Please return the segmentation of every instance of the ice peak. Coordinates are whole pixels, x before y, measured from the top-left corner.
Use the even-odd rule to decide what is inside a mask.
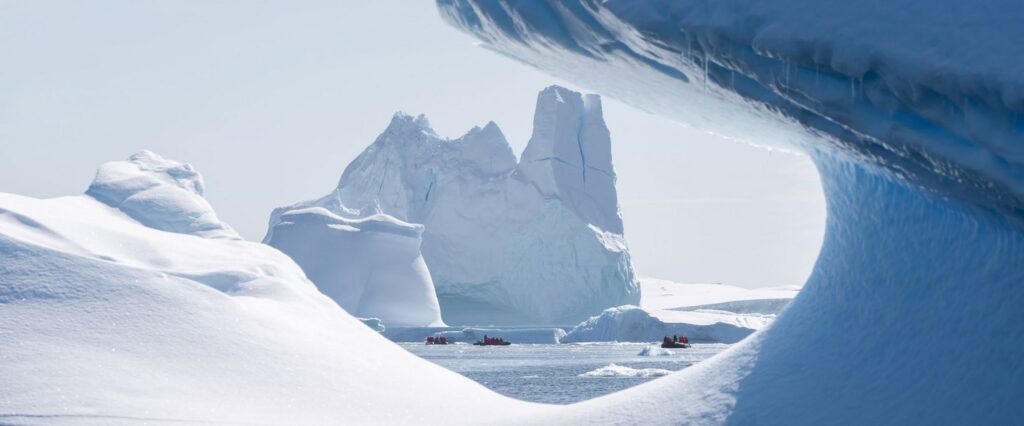
[[[603,230],[621,234],[623,230],[614,186],[616,178],[612,164],[610,134],[603,120],[600,96],[591,94],[584,96],[579,93],[557,86],[551,86],[538,93],[533,134],[521,157],[519,168],[521,175],[535,183],[538,188],[548,196],[556,196],[570,204],[580,217]]]
[[[431,136],[436,136],[436,134],[430,125],[429,121],[425,115],[421,114],[415,116],[399,111],[393,115],[392,119],[383,135],[405,135],[419,133],[425,134]]]

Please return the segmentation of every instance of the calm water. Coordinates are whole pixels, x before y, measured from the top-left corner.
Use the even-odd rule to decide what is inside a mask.
[[[673,349],[670,356],[639,356],[638,353],[648,345],[635,343],[537,344],[515,344],[504,347],[482,347],[465,344],[443,345],[427,345],[420,343],[399,343],[402,347],[419,356],[470,378],[502,394],[524,400],[537,402],[565,404],[592,398],[637,385],[704,360],[729,346],[722,344],[695,344],[690,349]]]

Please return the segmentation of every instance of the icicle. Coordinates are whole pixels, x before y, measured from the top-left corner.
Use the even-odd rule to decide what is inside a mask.
[[[787,93],[788,95],[790,83],[790,65],[787,61],[785,64],[785,93]]]
[[[708,70],[708,65],[709,57],[707,53],[705,51],[704,58],[704,89],[705,93],[707,92]]]

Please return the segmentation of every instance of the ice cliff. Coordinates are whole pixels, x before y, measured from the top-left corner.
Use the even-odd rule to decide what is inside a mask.
[[[1019,52],[1024,40],[1024,7],[1019,1],[999,0],[982,4],[956,1],[874,0],[860,2],[723,0],[719,1],[618,0],[514,1],[438,0],[441,15],[453,25],[479,38],[489,48],[623,101],[736,140],[806,152],[818,166],[827,200],[827,228],[821,254],[805,287],[774,323],[722,354],[667,378],[570,408],[559,421],[568,424],[613,422],[618,419],[654,424],[1008,424],[1024,415],[1024,364],[1013,361],[1024,356],[1024,215],[1024,62]],[[662,409],[673,406],[674,417],[666,420]]]
[[[321,207],[278,208],[272,216],[271,227],[264,241],[293,258],[323,293],[335,300],[341,307],[358,318],[378,318],[385,326],[443,326],[434,286],[420,251],[422,226],[406,223],[387,215],[376,213],[362,218],[346,219]]]
[[[323,223],[284,235],[285,229],[294,229],[298,213],[348,220],[379,216],[422,226],[422,254],[435,287],[445,322],[452,324],[574,324],[609,307],[639,302],[639,285],[632,268],[618,208],[609,132],[603,121],[600,98],[552,86],[539,93],[532,136],[519,162],[495,123],[473,129],[461,138],[450,140],[436,136],[424,117],[396,114],[385,131],[346,168],[335,191],[320,199],[276,210],[265,242],[290,254],[322,289],[338,288],[338,294],[325,290],[347,309],[382,318],[387,326],[392,324],[380,314],[352,303],[342,283],[352,281],[345,271],[356,265],[342,265],[332,260],[355,248],[325,246],[348,236]],[[372,283],[356,287],[372,288]]]

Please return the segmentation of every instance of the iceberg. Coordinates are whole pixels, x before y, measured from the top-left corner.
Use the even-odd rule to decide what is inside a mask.
[[[341,307],[354,316],[376,318],[388,326],[443,326],[434,286],[420,251],[422,226],[407,223],[385,214],[374,214],[363,218],[347,219],[332,213],[321,206],[275,209],[265,242],[290,256],[323,293],[335,300]]]
[[[1006,424],[1024,416],[1024,364],[1013,361],[1024,356],[1024,263],[1024,79],[1024,59],[1017,53],[1024,42],[1024,6],[1011,0],[979,4],[952,1],[874,0],[863,2],[640,0],[497,1],[438,0],[439,12],[449,23],[480,39],[485,47],[630,104],[735,140],[806,153],[818,166],[827,202],[827,228],[819,259],[802,291],[772,324],[719,355],[667,378],[568,408],[559,421],[567,424],[611,422],[628,416],[635,423],[742,424]],[[675,419],[665,419],[658,407],[678,407]]]
[[[355,315],[380,317],[387,325],[427,325],[438,301],[445,323],[467,325],[571,325],[613,306],[638,303],[640,292],[624,237],[616,192],[609,132],[603,120],[600,98],[553,86],[539,92],[532,136],[519,161],[495,123],[475,128],[459,139],[445,139],[436,135],[425,118],[397,113],[385,131],[346,168],[335,191],[324,197],[275,210],[265,242],[292,256],[320,288]],[[405,281],[412,289],[382,288],[358,273],[367,262],[351,254],[365,250],[366,225],[373,224],[375,233],[386,223],[390,232],[406,235],[401,264],[416,263],[416,276]],[[365,291],[377,291],[390,298],[403,300],[410,293],[408,307],[391,307],[385,299],[369,307],[359,297]],[[396,321],[380,311],[391,309],[397,314],[415,310],[416,302],[425,308],[419,324]],[[389,260],[376,270],[379,275],[395,263]],[[429,287],[436,289],[437,303],[427,295]],[[381,254],[381,259],[392,259],[394,255]]]
[[[560,341],[564,343],[617,341],[622,342],[658,342],[665,336],[686,336],[693,342],[737,343],[775,319],[775,315],[739,315],[726,311],[700,310],[684,312],[674,311],[649,311],[636,306],[625,305],[618,307],[610,308],[574,327]]]

